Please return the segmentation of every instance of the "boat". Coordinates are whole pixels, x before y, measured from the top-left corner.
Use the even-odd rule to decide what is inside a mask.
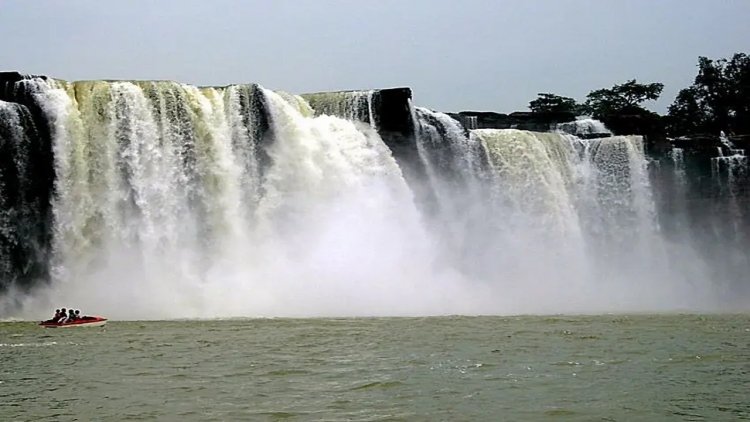
[[[41,326],[47,328],[62,328],[85,327],[98,327],[103,326],[107,323],[107,318],[102,317],[98,316],[87,316],[76,320],[68,322],[62,323],[53,322],[49,321],[43,321],[38,324]]]

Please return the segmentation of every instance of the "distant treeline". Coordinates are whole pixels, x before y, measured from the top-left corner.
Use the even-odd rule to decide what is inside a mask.
[[[737,53],[730,59],[713,60],[706,57],[698,57],[698,73],[692,85],[681,90],[668,110],[668,114],[663,116],[643,108],[642,104],[646,101],[659,99],[663,89],[663,83],[638,83],[635,79],[607,88],[594,90],[587,95],[585,103],[578,103],[575,99],[548,93],[539,93],[538,98],[528,103],[531,112],[543,114],[572,113],[578,115],[589,115],[602,121],[616,133],[664,134],[672,137],[703,134],[715,135],[722,131],[731,134],[750,134],[750,56],[744,53]]]

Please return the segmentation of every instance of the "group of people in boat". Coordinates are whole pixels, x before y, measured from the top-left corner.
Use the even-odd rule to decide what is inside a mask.
[[[68,323],[80,320],[89,320],[95,318],[88,316],[81,316],[79,310],[70,309],[66,311],[66,308],[57,309],[53,318],[43,322],[48,323],[61,324]]]

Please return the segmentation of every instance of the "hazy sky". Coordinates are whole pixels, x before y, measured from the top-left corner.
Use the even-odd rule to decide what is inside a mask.
[[[582,100],[589,91],[633,78],[646,82],[660,81],[666,85],[662,99],[651,107],[660,112],[672,101],[678,90],[689,85],[696,74],[697,56],[728,57],[737,52],[750,50],[750,0],[547,0],[448,0],[283,0],[249,1],[200,0],[150,1],[48,1],[0,0],[0,70],[40,73],[64,79],[168,79],[202,85],[257,82],[269,88],[298,93],[332,90],[412,86],[416,104],[440,110],[523,110],[538,92],[553,92]]]

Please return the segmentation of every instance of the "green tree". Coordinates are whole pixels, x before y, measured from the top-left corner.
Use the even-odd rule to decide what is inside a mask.
[[[736,133],[750,133],[750,57],[743,53],[737,53],[730,60],[724,59],[713,60],[706,57],[698,57],[698,73],[692,86],[681,90],[669,109],[670,135],[682,135],[700,133],[717,133],[721,130]]]
[[[585,111],[604,123],[614,134],[640,134],[649,137],[658,137],[663,136],[664,124],[662,117],[657,114],[642,107],[642,102],[658,99],[663,89],[663,84],[657,83],[640,84],[634,79],[607,89],[601,89],[590,92],[584,105]]]
[[[635,79],[608,89],[601,89],[590,92],[585,103],[586,110],[596,118],[606,122],[609,116],[620,114],[632,114],[639,115],[652,113],[641,106],[642,103],[648,100],[654,100],[658,99],[663,89],[664,85],[660,83],[639,84]]]
[[[563,113],[578,114],[580,108],[575,99],[568,97],[560,96],[549,93],[538,93],[538,98],[529,103],[529,109],[535,113]]]
[[[668,113],[668,133],[675,134],[700,133],[706,126],[706,122],[709,114],[705,108],[704,104],[700,99],[700,92],[696,89],[692,87],[681,90],[678,94],[673,104],[669,106]]]

